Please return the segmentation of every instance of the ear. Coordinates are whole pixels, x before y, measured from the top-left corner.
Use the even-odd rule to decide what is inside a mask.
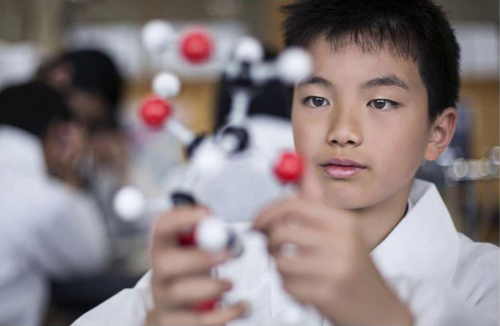
[[[424,156],[426,160],[433,161],[437,159],[442,152],[444,152],[449,145],[451,141],[454,134],[457,122],[457,114],[456,109],[452,107],[448,107],[440,114],[432,124],[429,138],[426,151]]]

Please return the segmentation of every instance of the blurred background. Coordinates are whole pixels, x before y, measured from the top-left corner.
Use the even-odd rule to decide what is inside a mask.
[[[71,107],[89,106],[105,97],[102,110],[110,114],[98,121],[95,116],[82,118],[92,159],[77,187],[97,200],[102,221],[110,247],[107,263],[101,268],[82,276],[77,273],[61,278],[50,276],[50,297],[47,314],[42,317],[42,325],[67,325],[80,315],[125,287],[131,287],[148,268],[147,239],[152,216],[126,220],[117,216],[110,207],[113,194],[123,184],[134,184],[150,197],[165,197],[165,184],[184,163],[182,146],[170,136],[153,132],[144,128],[137,114],[140,104],[151,92],[151,80],[158,71],[165,70],[177,74],[182,82],[182,91],[175,101],[178,118],[196,132],[211,133],[220,123],[228,104],[228,96],[220,76],[230,51],[240,36],[252,35],[263,43],[267,56],[271,57],[283,49],[279,28],[282,17],[278,9],[289,1],[267,0],[171,0],[167,1],[67,0],[31,1],[1,0],[0,5],[0,91],[35,79],[63,86],[68,74],[73,77],[71,94],[64,90],[64,96]],[[462,84],[459,108],[459,126],[451,148],[436,163],[423,163],[419,177],[436,182],[458,229],[475,240],[498,243],[499,193],[498,169],[500,160],[499,131],[499,2],[487,0],[441,1],[435,1],[444,7],[455,29],[462,51]],[[173,51],[159,58],[151,57],[141,43],[141,28],[152,19],[167,19],[178,32],[194,26],[203,26],[214,35],[215,59],[209,63],[193,67]],[[67,60],[63,55],[89,49],[97,50],[114,62],[111,66],[90,60],[83,63],[83,71],[88,71],[88,65],[112,70],[97,76],[88,76],[78,83],[76,68],[58,64]],[[94,85],[87,85],[93,78],[101,81],[96,97],[85,97],[94,91]],[[266,104],[279,102],[284,109],[283,98],[265,100]],[[274,114],[285,117],[285,109]]]

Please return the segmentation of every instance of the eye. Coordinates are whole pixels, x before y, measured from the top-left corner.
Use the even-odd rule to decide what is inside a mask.
[[[329,105],[329,101],[326,99],[322,97],[316,96],[307,96],[303,101],[304,104],[311,107],[320,107]]]
[[[400,104],[394,101],[385,99],[376,99],[369,102],[368,105],[378,110],[384,111],[385,110],[392,108],[397,108],[401,105]]]

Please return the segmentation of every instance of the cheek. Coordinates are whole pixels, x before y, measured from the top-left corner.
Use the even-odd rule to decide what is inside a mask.
[[[304,150],[307,149],[306,143],[308,142],[307,138],[308,138],[307,134],[306,127],[301,121],[300,117],[298,117],[296,113],[294,114],[292,110],[292,120],[291,118],[292,124],[293,136],[295,148],[296,151],[302,155],[305,156]]]
[[[295,146],[295,150],[301,155],[309,160],[315,155],[319,149],[318,146],[323,143],[321,142],[322,138],[320,127],[315,119],[311,119],[310,115],[306,114],[299,109],[296,110],[292,109],[292,125],[294,142]]]
[[[407,120],[403,123],[395,124],[390,127],[386,127],[376,133],[385,136],[377,142],[375,135],[374,139],[379,145],[373,145],[373,149],[377,150],[379,154],[371,156],[378,158],[376,163],[379,168],[387,172],[387,174],[395,176],[411,175],[415,173],[422,161],[425,151],[427,143],[428,135],[427,127],[425,123],[420,123],[418,120]],[[412,123],[406,121],[411,121]]]

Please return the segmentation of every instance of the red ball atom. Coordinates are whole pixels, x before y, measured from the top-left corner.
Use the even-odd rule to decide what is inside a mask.
[[[195,227],[193,227],[189,229],[184,231],[177,235],[177,240],[179,245],[182,246],[195,246],[196,244],[196,231]]]
[[[204,312],[211,311],[215,309],[219,300],[217,299],[210,299],[210,300],[199,302],[194,305],[194,309],[199,312]]]
[[[290,151],[285,151],[287,152],[282,153],[277,162],[275,166],[273,171],[275,175],[282,183],[297,182],[301,178],[303,171],[303,163],[301,158],[294,152]]]
[[[207,33],[202,31],[192,31],[184,36],[180,43],[181,52],[186,60],[192,63],[201,63],[207,61],[210,57],[212,53],[213,43],[211,36]]]
[[[141,106],[140,111],[140,115],[143,121],[149,126],[154,128],[158,128],[162,126],[167,118],[171,115],[171,104],[167,101],[156,96],[152,96],[145,100]]]

